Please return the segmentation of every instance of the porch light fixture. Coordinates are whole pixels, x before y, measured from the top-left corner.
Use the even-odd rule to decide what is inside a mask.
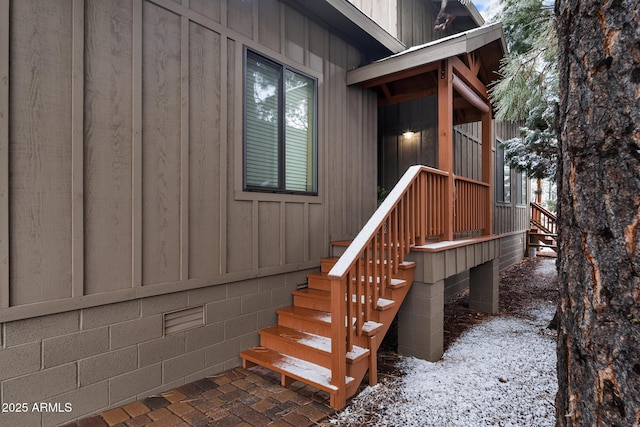
[[[404,139],[408,140],[412,138],[413,137],[415,133],[411,131],[407,131],[402,134],[404,138]]]

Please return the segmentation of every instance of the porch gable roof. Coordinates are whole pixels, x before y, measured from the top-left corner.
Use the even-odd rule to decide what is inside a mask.
[[[497,22],[459,33],[405,50],[372,63],[347,72],[347,85],[361,84],[366,87],[373,87],[383,82],[398,80],[407,75],[417,75],[421,73],[431,71],[442,60],[460,55],[470,54],[476,51],[480,59],[481,68],[478,75],[485,85],[496,79],[500,63],[507,50],[501,23]]]

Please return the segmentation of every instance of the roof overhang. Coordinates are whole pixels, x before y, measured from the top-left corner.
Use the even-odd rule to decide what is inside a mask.
[[[312,17],[362,50],[366,57],[373,61],[405,50],[406,46],[347,0],[283,0],[293,7]]]
[[[436,95],[447,63],[453,67],[453,88],[455,92],[452,105],[455,123],[465,123],[480,120],[483,110],[487,112],[490,105],[487,88],[490,83],[499,78],[498,72],[501,60],[506,52],[506,46],[501,25],[497,23],[460,33],[409,49],[400,53],[347,72],[347,85],[360,85],[377,91],[379,105],[388,105]]]
[[[501,23],[498,22],[439,39],[426,44],[414,47],[362,67],[347,72],[347,85],[370,83],[378,79],[384,78],[388,79],[394,75],[406,75],[408,70],[414,69],[417,73],[422,68],[429,69],[444,59],[476,52],[481,61],[480,77],[485,85],[498,78],[500,62],[507,50]]]

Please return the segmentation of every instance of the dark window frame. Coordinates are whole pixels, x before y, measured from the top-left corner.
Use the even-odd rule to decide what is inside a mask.
[[[243,57],[243,163],[243,191],[252,192],[318,196],[318,79],[315,77],[249,48],[245,46]],[[278,187],[264,187],[247,184],[247,104],[246,100],[247,90],[247,62],[250,56],[266,63],[278,69],[280,78],[278,84],[278,139],[277,143],[279,152],[278,159]],[[286,110],[286,75],[287,71],[294,73],[308,79],[313,82],[313,95],[311,120],[313,128],[311,137],[312,161],[306,165],[312,168],[312,184],[313,190],[307,191],[286,189]]]

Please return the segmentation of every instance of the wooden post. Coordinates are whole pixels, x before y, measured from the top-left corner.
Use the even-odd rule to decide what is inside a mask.
[[[448,60],[442,60],[440,66],[438,78],[438,168],[448,173],[445,184],[445,190],[443,199],[444,215],[444,227],[443,240],[453,240],[453,209],[454,199],[453,195],[454,189],[453,160],[453,103],[452,66]]]
[[[491,109],[486,113],[482,113],[482,181],[489,185],[486,192],[486,199],[484,208],[485,224],[482,235],[490,235],[493,233],[492,224],[492,214],[493,210],[492,201],[493,188],[492,190],[493,156],[493,151],[492,147],[493,143],[492,118]]]

